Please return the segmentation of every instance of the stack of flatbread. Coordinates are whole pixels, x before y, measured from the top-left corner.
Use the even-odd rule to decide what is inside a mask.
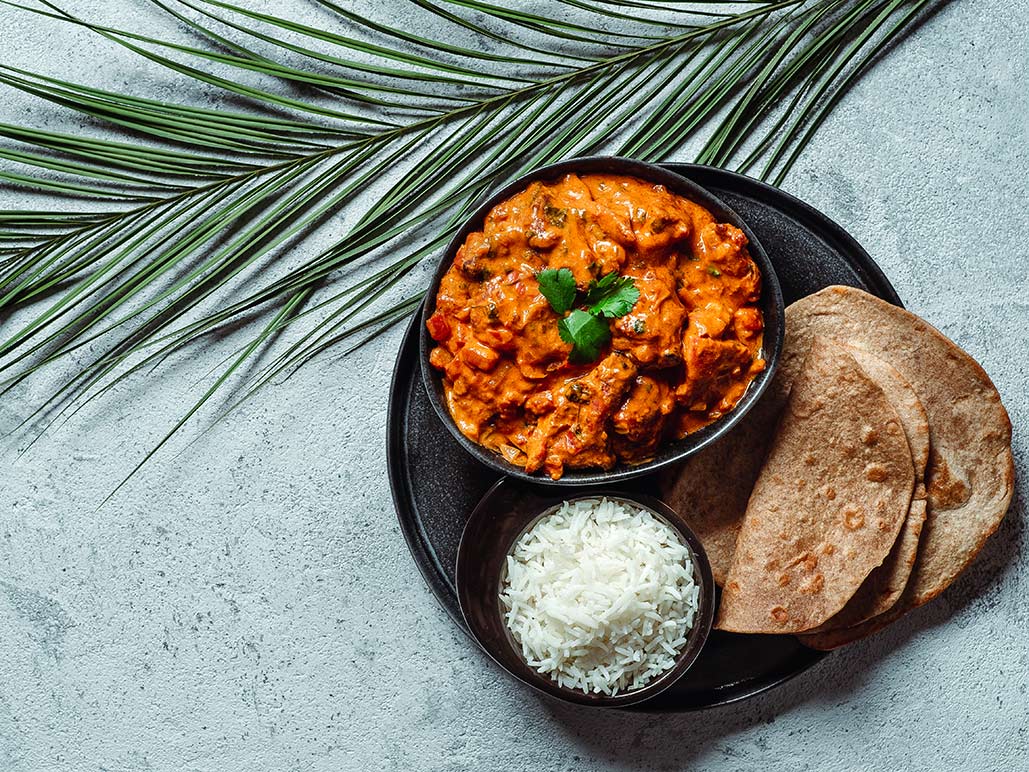
[[[786,308],[786,344],[776,378],[766,395],[731,434],[665,477],[663,495],[691,524],[706,548],[716,580],[724,589],[715,627],[742,633],[793,633],[812,648],[831,649],[870,634],[941,593],[973,559],[1008,510],[1014,481],[1010,421],[990,378],[970,356],[917,316],[851,287],[829,287]]]

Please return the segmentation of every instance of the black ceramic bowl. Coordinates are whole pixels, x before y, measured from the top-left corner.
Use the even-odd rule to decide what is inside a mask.
[[[588,157],[568,160],[538,169],[504,187],[482,203],[468,219],[443,253],[421,309],[420,356],[422,377],[430,402],[441,420],[461,446],[479,461],[503,474],[542,484],[564,486],[609,484],[644,475],[682,460],[711,443],[732,429],[761,396],[772,378],[781,353],[784,330],[784,302],[779,283],[769,258],[752,231],[740,217],[717,198],[686,178],[661,167],[635,160],[612,157]],[[427,330],[426,322],[435,310],[435,299],[442,279],[453,263],[456,253],[470,233],[481,228],[485,218],[492,208],[525,188],[534,181],[558,179],[569,173],[600,173],[634,177],[658,184],[705,207],[721,222],[728,222],[742,230],[748,238],[750,255],[762,273],[762,295],[760,301],[765,326],[762,356],[767,364],[766,369],[758,375],[732,411],[717,421],[679,440],[661,443],[653,460],[637,465],[620,465],[609,471],[598,469],[566,469],[561,479],[553,480],[542,471],[531,474],[464,436],[457,427],[446,406],[442,375],[429,364],[429,355],[435,344]]]
[[[715,602],[715,587],[709,563],[700,541],[677,513],[661,501],[650,497],[602,489],[587,489],[565,499],[546,494],[545,490],[503,478],[488,491],[473,512],[465,527],[458,552],[456,572],[456,586],[460,606],[471,633],[482,649],[508,673],[536,690],[575,704],[599,707],[626,707],[640,703],[664,691],[686,673],[698,657],[712,626]],[[622,501],[649,511],[674,529],[690,551],[694,569],[694,580],[700,589],[698,611],[686,642],[673,667],[637,690],[616,695],[590,694],[563,686],[528,666],[504,621],[500,592],[506,557],[519,537],[542,517],[567,501],[603,497]]]

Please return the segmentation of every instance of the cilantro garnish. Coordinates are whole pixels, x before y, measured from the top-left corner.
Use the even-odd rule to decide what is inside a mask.
[[[561,339],[573,346],[569,359],[575,363],[582,363],[591,362],[597,359],[602,348],[609,342],[611,335],[609,324],[606,320],[580,309],[575,309],[569,315],[558,322],[558,329]]]
[[[590,308],[591,313],[605,316],[609,318],[617,318],[625,315],[631,311],[640,296],[639,292],[632,278],[618,275],[613,272],[604,276],[598,281],[592,281],[587,291],[584,301]]]
[[[586,307],[573,309],[569,315],[564,315],[576,304],[577,290],[573,274],[568,268],[542,270],[537,274],[540,290],[555,312],[562,316],[558,324],[560,338],[573,346],[569,360],[578,364],[597,360],[601,350],[611,340],[611,332],[608,320],[624,316],[632,310],[640,296],[633,279],[613,272],[591,282],[578,305]]]
[[[566,268],[541,270],[536,276],[539,285],[540,291],[549,302],[554,311],[559,314],[564,314],[573,306],[576,295],[576,285],[574,277],[570,269]]]

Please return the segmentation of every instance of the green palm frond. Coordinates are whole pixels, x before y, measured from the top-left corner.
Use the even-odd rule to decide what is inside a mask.
[[[7,13],[31,13],[83,29],[224,97],[225,108],[205,108],[102,89],[0,64],[0,83],[79,114],[100,128],[73,134],[0,123],[0,183],[25,198],[0,216],[0,389],[8,389],[73,355],[78,363],[61,387],[25,421],[46,427],[186,348],[231,334],[243,340],[166,439],[230,383],[237,403],[330,349],[343,353],[410,315],[420,299],[420,264],[438,254],[475,202],[498,185],[538,165],[576,155],[613,151],[649,160],[671,159],[688,142],[703,140],[699,162],[742,169],[780,183],[830,111],[861,73],[934,7],[932,0],[787,0],[747,3],[561,0],[534,12],[484,0],[410,0],[411,19],[447,27],[448,35],[423,36],[418,24],[368,18],[338,2],[315,0],[325,22],[316,26],[222,0],[149,0],[154,10],[179,24],[184,40],[168,40],[75,17],[49,1],[30,5],[0,0]],[[307,249],[311,235],[347,223],[328,248]],[[46,194],[48,208],[32,208],[37,193]],[[275,346],[267,363],[259,355]]]

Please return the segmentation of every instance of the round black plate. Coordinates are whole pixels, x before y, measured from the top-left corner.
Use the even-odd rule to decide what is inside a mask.
[[[387,454],[391,488],[401,527],[412,553],[429,586],[456,624],[467,633],[454,590],[454,575],[457,550],[466,519],[499,475],[475,460],[460,447],[432,409],[420,378],[418,352],[420,314],[416,314],[403,340],[392,382],[387,427]],[[748,222],[774,264],[787,304],[832,284],[854,285],[900,306],[901,301],[885,276],[859,244],[834,222],[794,197],[751,178],[723,170],[687,164],[668,164],[669,168],[691,179],[718,197]],[[698,661],[682,681],[643,706],[655,710],[694,710],[744,699],[778,685],[811,666],[825,655],[803,647],[791,636],[752,636],[713,631]],[[655,494],[653,477],[643,477],[626,484],[625,489]]]

